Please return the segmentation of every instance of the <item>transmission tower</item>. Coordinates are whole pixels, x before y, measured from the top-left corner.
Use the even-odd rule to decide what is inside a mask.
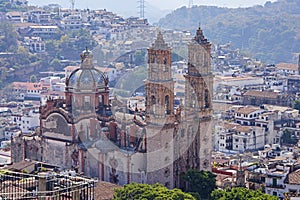
[[[75,0],[70,0],[71,4],[72,8],[71,6],[72,10],[74,10],[75,4]]]
[[[189,8],[192,8],[193,6],[193,0],[189,0]]]
[[[145,0],[139,0],[138,2],[139,4],[138,9],[139,7],[139,12],[141,20],[142,19],[144,19],[145,15]]]

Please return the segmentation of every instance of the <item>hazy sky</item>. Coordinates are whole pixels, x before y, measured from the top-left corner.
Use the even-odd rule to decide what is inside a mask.
[[[224,7],[224,6],[229,7],[244,7],[251,6],[259,4],[263,5],[267,0],[193,0],[195,6],[196,5],[214,5]],[[75,0],[75,7],[84,8],[90,7],[96,8],[94,9],[99,8],[110,7],[113,2],[121,2],[115,7],[123,7],[119,4],[123,4],[126,8],[126,5],[130,4],[132,5],[133,4],[138,5],[137,0],[104,0],[100,1],[94,0]],[[186,6],[189,4],[189,0],[146,0],[148,3],[154,6],[163,10],[168,9],[168,10],[173,9],[175,9],[182,6]],[[64,7],[71,7],[71,5],[70,0],[29,0],[30,5],[43,5],[51,3],[58,3]],[[272,2],[276,0],[271,0]]]

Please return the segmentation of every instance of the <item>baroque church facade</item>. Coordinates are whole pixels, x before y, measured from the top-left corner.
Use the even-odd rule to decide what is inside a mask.
[[[188,46],[188,72],[185,76],[185,94],[184,103],[174,110],[174,82],[171,69],[172,57],[172,50],[165,42],[162,34],[158,33],[157,38],[148,50],[148,76],[145,82],[146,95],[145,114],[136,113],[132,114],[126,112],[126,103],[121,105],[116,101],[109,98],[108,78],[94,67],[92,54],[87,48],[81,55],[81,68],[74,70],[66,80],[65,99],[48,99],[45,105],[40,106],[40,134],[28,136],[21,135],[12,139],[12,160],[16,162],[27,159],[45,162],[57,166],[62,169],[73,169],[88,176],[122,185],[134,182],[152,184],[158,182],[170,188],[185,188],[183,176],[188,169],[211,170],[212,132],[212,101],[213,79],[210,60],[210,44],[204,36],[202,31],[199,27],[194,38]]]

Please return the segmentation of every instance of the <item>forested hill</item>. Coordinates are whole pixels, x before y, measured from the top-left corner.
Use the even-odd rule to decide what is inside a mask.
[[[255,58],[260,59],[265,62],[275,64],[279,62],[296,62],[300,49],[300,0],[279,0],[273,3],[268,2],[263,6],[258,6],[246,8],[224,8],[209,6],[195,6],[191,8],[183,7],[176,10],[166,16],[159,21],[159,25],[163,28],[167,28],[179,30],[188,30],[194,33],[200,23],[206,37],[211,41],[222,44],[226,43],[231,41],[235,47],[240,49]]]

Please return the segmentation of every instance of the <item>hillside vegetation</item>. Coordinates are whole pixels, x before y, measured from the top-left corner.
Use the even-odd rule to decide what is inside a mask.
[[[183,7],[176,10],[166,16],[159,21],[159,27],[181,30],[188,30],[194,33],[200,23],[206,37],[211,41],[221,44],[232,42],[234,46],[253,57],[269,63],[288,62],[296,62],[298,53],[300,53],[300,0],[278,0],[276,3],[266,2],[264,6],[258,6],[246,8],[224,8],[209,6],[195,6],[191,8]]]

